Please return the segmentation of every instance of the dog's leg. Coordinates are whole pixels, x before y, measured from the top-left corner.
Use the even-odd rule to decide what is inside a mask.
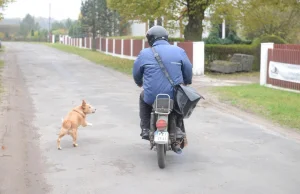
[[[62,149],[60,145],[61,139],[64,135],[66,135],[66,133],[64,131],[64,129],[61,129],[59,136],[57,140],[57,146],[58,150],[61,150]]]
[[[86,121],[87,120],[83,120],[81,125],[83,126],[81,127],[86,127],[88,125]]]
[[[77,130],[73,130],[73,131],[70,135],[72,136],[73,140],[73,146],[76,147],[79,145],[76,143],[77,139]]]
[[[88,126],[92,126],[93,124],[88,122],[85,120],[84,119],[82,126],[84,127]]]

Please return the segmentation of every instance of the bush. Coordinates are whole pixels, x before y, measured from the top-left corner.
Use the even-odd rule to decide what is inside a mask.
[[[206,43],[204,44],[218,44],[223,45],[240,44],[250,44],[253,42],[250,40],[243,40],[241,39],[237,36],[232,33],[229,33],[228,37],[224,39],[218,38],[220,37],[211,37],[205,38],[202,40]]]
[[[218,25],[213,27],[208,37],[203,39],[203,40],[205,43],[206,44],[219,44],[223,45],[236,44],[250,44],[253,42],[249,40],[243,40],[239,37],[238,37],[237,33],[233,30],[227,29],[226,31],[227,37],[224,39],[220,38],[219,36],[221,32],[218,26]]]
[[[231,44],[233,45],[216,45],[206,44],[205,47],[205,54],[206,64],[214,60],[229,60],[230,56],[231,58],[233,54],[238,53],[245,54],[254,55],[254,47],[251,45]]]
[[[178,38],[170,37],[168,38],[169,42],[183,42],[186,40],[183,38]]]
[[[252,44],[252,45],[256,47],[259,46],[260,46],[261,43],[272,42],[276,44],[287,44],[287,42],[283,39],[280,37],[273,35],[264,35],[260,37],[255,39]]]
[[[255,39],[252,44],[252,45],[254,49],[254,56],[255,56],[253,69],[255,70],[259,70],[260,68],[260,59],[261,43],[274,42],[272,43],[279,44],[287,44],[287,42],[283,39],[280,37],[273,35],[264,35],[260,37]]]

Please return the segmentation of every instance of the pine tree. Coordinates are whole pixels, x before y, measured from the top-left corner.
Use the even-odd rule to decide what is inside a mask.
[[[127,21],[122,21],[122,19],[117,11],[112,9],[108,8],[106,0],[88,0],[81,3],[81,12],[79,21],[81,29],[84,34],[92,34],[94,40],[97,35],[104,36],[118,36],[122,35],[127,34],[128,29],[129,25]]]

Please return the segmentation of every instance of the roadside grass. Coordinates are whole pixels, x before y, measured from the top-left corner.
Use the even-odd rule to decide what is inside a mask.
[[[283,126],[298,129],[300,129],[300,93],[296,93],[275,89],[264,87],[257,84],[250,84],[248,85],[236,86],[216,87],[211,89],[212,92],[216,94],[221,102],[228,103],[243,110],[250,112],[255,113],[273,121]]]
[[[133,60],[118,58],[120,57],[112,57],[114,56],[104,54],[100,52],[96,51],[95,52],[89,49],[83,49],[71,46],[61,44],[57,43],[58,44],[46,43],[42,43],[53,48],[55,48],[62,51],[78,55],[91,61],[116,70],[127,74],[131,74],[134,61]]]
[[[4,61],[3,60],[0,60],[0,75],[2,73],[2,70],[4,66]],[[1,79],[0,79],[0,88],[1,88]],[[1,92],[1,89],[0,89],[0,92]],[[0,51],[1,53],[2,51]],[[1,78],[1,77],[0,77]]]
[[[0,73],[2,73],[2,70],[4,65],[4,61],[2,60],[0,60]],[[1,87],[1,83],[0,81],[0,85]],[[0,52],[2,52],[1,50]]]
[[[2,81],[2,72],[4,65],[4,61],[0,59],[0,103],[1,101],[1,93],[3,92]],[[4,48],[2,44],[2,47],[0,49],[0,55],[3,51],[4,53]]]

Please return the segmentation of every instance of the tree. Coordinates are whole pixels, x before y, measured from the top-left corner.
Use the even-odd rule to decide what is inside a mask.
[[[34,17],[33,17],[29,14],[28,13],[22,21],[21,20],[20,27],[20,34],[24,37],[25,37],[32,31],[30,30],[36,31],[40,29],[38,28],[40,28],[38,23],[36,23]]]
[[[56,21],[52,23],[52,25],[51,29],[54,30],[62,29],[66,29],[66,27],[64,23],[57,21]]]
[[[92,25],[91,17],[92,19],[91,10],[91,5],[89,0],[87,1],[85,1],[81,3],[81,13],[79,18],[81,25],[81,27],[84,33],[86,33],[90,32],[90,28]]]
[[[82,2],[81,9],[81,14],[80,21],[82,25],[83,30],[87,32],[93,32],[94,27],[95,29],[95,34],[99,34],[102,36],[106,36],[119,35],[120,31],[120,24],[121,18],[119,14],[116,10],[108,9],[106,0],[88,0],[84,2]]]
[[[86,33],[92,32],[93,39],[92,44],[92,50],[96,50],[95,40],[96,34],[96,13],[95,9],[96,4],[96,0],[88,0],[84,2],[82,2],[81,9],[80,21],[82,30]]]
[[[73,23],[71,19],[69,18],[68,18],[65,23],[64,26],[69,30],[71,27]]]
[[[127,20],[123,19],[120,15],[119,18],[119,35],[122,36],[126,36],[130,34],[130,25]]]
[[[3,40],[5,38],[5,34],[2,32],[0,32],[0,40]]]
[[[285,39],[291,39],[297,35],[295,34],[300,27],[300,1],[296,0],[266,0],[262,1],[258,0],[250,0],[246,1],[240,0],[229,0],[225,1],[221,0],[216,0],[216,2],[212,8],[213,13],[212,17],[214,21],[220,21],[223,16],[226,20],[226,23],[230,23],[234,25],[239,26],[244,36],[251,38],[257,37],[266,34],[273,34],[281,37]]]
[[[144,22],[148,20],[153,20],[158,18],[162,16],[169,20],[179,21],[184,17],[187,21],[187,25],[185,26],[184,35],[186,40],[202,40],[203,25],[202,22],[204,18],[204,11],[216,0],[163,0],[165,1],[157,0],[134,0],[136,1],[128,0],[108,0],[108,4],[110,8],[115,9],[124,17],[129,20],[139,20]],[[166,25],[167,29],[169,27]]]
[[[79,23],[81,27],[82,32],[85,33],[91,33],[93,37],[93,44],[92,46],[94,51],[96,48],[95,39],[97,35],[106,36],[119,35],[121,30],[121,23],[120,21],[121,19],[117,11],[108,8],[106,0],[88,0],[81,3],[81,13],[79,17]],[[122,28],[124,28],[124,23],[122,23]]]
[[[5,8],[5,6],[6,8],[8,4],[13,2],[16,0],[0,0],[0,7],[3,11]],[[0,20],[3,19],[3,13],[0,12]]]
[[[116,36],[120,34],[120,22],[121,18],[119,14],[116,10],[109,9],[107,6],[107,4],[106,0],[97,0],[96,9],[97,7],[96,11],[97,15],[96,14],[97,22],[97,29],[99,30],[99,34],[102,36]]]
[[[170,3],[173,0],[165,0],[163,1],[157,0],[109,0],[106,2],[108,3],[108,7],[114,10],[117,10],[124,19],[129,20],[140,20],[142,21],[153,20],[162,15],[173,15],[170,13],[164,13],[167,9],[169,7]]]
[[[75,37],[82,37],[82,29],[79,21],[77,20],[78,21],[74,21],[70,28],[68,34],[70,35],[68,36]]]
[[[113,21],[111,21],[112,15],[111,11],[107,8],[107,5],[106,0],[97,0],[97,29],[99,30],[99,34],[102,36],[111,36],[112,34],[112,27]]]

